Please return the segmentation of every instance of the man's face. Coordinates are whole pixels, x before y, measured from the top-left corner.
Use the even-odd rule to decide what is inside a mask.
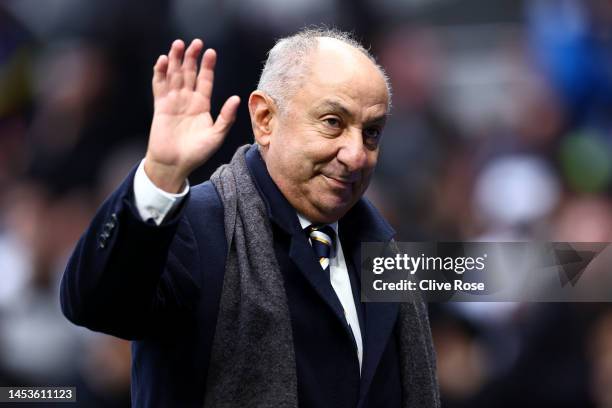
[[[378,146],[387,113],[388,97],[386,85],[381,73],[365,55],[339,41],[330,39],[320,39],[318,48],[308,59],[309,72],[304,82],[287,103],[286,109],[276,115],[276,121],[267,146],[263,146],[263,153],[269,173],[283,194],[295,209],[313,222],[326,223],[337,221],[355,204],[366,190],[376,164],[379,150]]]

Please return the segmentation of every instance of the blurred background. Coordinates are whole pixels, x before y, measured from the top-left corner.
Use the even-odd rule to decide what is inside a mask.
[[[266,53],[276,39],[309,24],[323,23],[354,32],[377,56],[390,75],[394,90],[394,107],[384,135],[378,170],[368,194],[396,228],[399,240],[570,241],[612,242],[612,0],[173,0],[157,1],[1,0],[0,5],[0,359],[0,385],[77,385],[80,407],[129,407],[130,357],[129,343],[73,326],[59,312],[58,281],[71,250],[100,203],[144,155],[152,110],[150,79],[156,57],[167,50],[173,38],[200,38],[219,52],[213,104],[218,108],[229,95],[238,94],[245,101],[256,85]],[[444,407],[612,407],[612,307],[607,304],[454,303],[429,305]],[[192,177],[192,184],[205,180],[218,165],[228,160],[236,147],[252,140],[247,109],[243,102],[237,122],[219,153]]]

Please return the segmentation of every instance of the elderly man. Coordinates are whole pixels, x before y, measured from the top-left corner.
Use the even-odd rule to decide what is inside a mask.
[[[376,164],[381,135],[391,101],[387,77],[368,52],[346,34],[331,30],[306,30],[279,41],[270,52],[257,89],[249,97],[248,105],[256,144],[239,148],[230,164],[220,167],[209,181],[190,189],[186,177],[219,148],[235,117],[240,98],[232,96],[225,103],[215,121],[209,113],[216,53],[206,49],[198,71],[196,62],[204,44],[196,39],[187,47],[179,40],[155,64],[153,78],[155,109],[146,157],[117,191],[103,204],[73,253],[62,281],[62,307],[67,317],[75,323],[133,341],[133,406],[188,407],[427,407],[439,406],[433,349],[425,308],[421,302],[401,304],[361,303],[359,273],[361,241],[391,242],[393,231],[372,206],[362,197]]]

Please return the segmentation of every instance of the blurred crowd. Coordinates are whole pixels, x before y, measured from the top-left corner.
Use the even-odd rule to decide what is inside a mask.
[[[0,3],[0,281],[0,385],[77,385],[82,406],[116,407],[129,406],[130,348],[127,342],[72,326],[60,313],[58,286],[68,255],[100,203],[144,155],[152,110],[150,83],[152,65],[174,38],[200,38],[219,52],[213,107],[235,93],[245,100],[256,84],[266,53],[276,39],[308,24],[326,24],[354,32],[378,56],[393,84],[393,109],[385,130],[377,174],[367,194],[391,221],[401,241],[612,241],[612,0],[333,0],[169,0],[149,1],[5,0]],[[444,407],[612,407],[612,308],[606,304],[508,303],[451,303],[429,305]],[[192,184],[205,180],[219,164],[226,162],[237,147],[252,140],[247,109],[243,102],[237,122],[218,154],[192,176]]]

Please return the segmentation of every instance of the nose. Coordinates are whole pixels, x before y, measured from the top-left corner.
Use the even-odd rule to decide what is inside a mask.
[[[337,158],[342,164],[344,164],[349,172],[354,172],[362,170],[367,164],[368,155],[364,143],[361,129],[351,128],[342,140],[342,145],[338,151]]]

